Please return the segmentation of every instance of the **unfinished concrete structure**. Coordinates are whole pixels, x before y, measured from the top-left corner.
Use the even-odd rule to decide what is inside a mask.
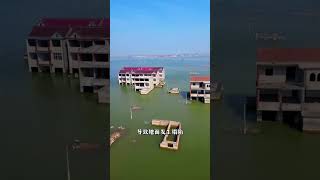
[[[205,103],[210,103],[210,76],[191,76],[190,79],[190,99],[193,100],[199,100]]]
[[[170,134],[172,129],[178,130],[181,131],[181,123],[179,122],[167,120],[161,120],[155,119],[153,120],[152,121],[152,125],[166,127],[166,133],[161,143],[160,142],[160,147],[166,149],[174,150],[178,150],[179,146],[180,138],[181,133],[174,134]]]
[[[99,93],[99,102],[105,103],[109,101],[106,89],[105,87],[109,86],[109,60],[110,24],[108,19],[65,19],[43,18],[33,28],[27,39],[27,51],[29,71],[40,72],[45,72],[43,71],[54,73],[58,72],[74,74],[80,81],[80,92],[92,92]]]
[[[256,101],[257,103],[257,121],[268,120],[288,122],[305,131],[320,131],[320,49],[312,49],[268,48],[262,48],[257,50],[257,93]]]
[[[163,67],[124,67],[119,71],[118,78],[118,83],[121,85],[132,85],[136,91],[140,92],[140,94],[147,94],[156,87],[162,87],[163,84],[164,86],[165,80],[165,71]]]

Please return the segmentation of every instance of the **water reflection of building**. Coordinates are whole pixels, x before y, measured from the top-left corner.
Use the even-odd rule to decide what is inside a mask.
[[[92,92],[96,92],[103,95],[98,97],[107,97],[103,87],[109,86],[109,42],[110,38],[109,27],[109,20],[105,19],[60,19],[44,18],[37,24],[33,28],[27,39],[27,51],[29,71],[37,72],[64,73],[69,73],[79,77],[80,81],[80,88],[81,92],[87,91]],[[99,99],[99,102],[108,102],[108,98]]]
[[[190,99],[193,100],[199,100],[205,103],[210,103],[210,76],[191,76],[190,79]]]
[[[131,85],[134,87],[135,91],[139,91],[141,95],[142,94],[147,94],[156,87],[159,86],[163,86],[165,82],[165,71],[163,67],[124,67],[119,71],[118,78],[118,83],[121,85]]]
[[[320,49],[305,49],[263,48],[257,50],[257,121],[268,120],[281,121],[296,125],[303,130],[308,131],[320,130]]]

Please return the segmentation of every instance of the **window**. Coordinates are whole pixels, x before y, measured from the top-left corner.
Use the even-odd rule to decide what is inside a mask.
[[[60,53],[53,53],[53,56],[54,60],[62,60],[62,54]]]
[[[72,60],[78,60],[78,54],[74,53],[71,53],[71,56]]]
[[[36,40],[32,39],[28,39],[28,42],[29,46],[36,46]]]
[[[61,45],[60,40],[52,40],[52,45],[55,47],[61,47]]]
[[[317,81],[320,81],[320,73],[318,73],[317,76]]]
[[[197,83],[192,83],[193,86],[197,85],[195,84]]]
[[[315,81],[316,77],[315,73],[311,73],[309,79],[309,81]]]
[[[265,75],[268,76],[272,76],[273,74],[273,68],[266,68],[265,71]]]
[[[95,44],[98,45],[105,45],[105,41],[101,40],[102,41],[95,41]]]
[[[29,53],[30,58],[35,60],[39,58],[38,57],[36,53]]]
[[[156,81],[155,77],[153,80],[154,81]]]

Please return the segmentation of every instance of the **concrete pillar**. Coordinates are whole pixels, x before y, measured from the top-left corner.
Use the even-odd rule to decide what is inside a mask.
[[[55,68],[54,67],[50,67],[50,73],[53,74],[55,73]]]
[[[262,122],[262,111],[257,111],[257,115],[256,113],[257,118],[257,122]]]
[[[80,92],[84,92],[84,90],[83,86],[80,86]]]
[[[277,119],[275,120],[282,122],[283,120],[283,113],[280,111],[278,111],[277,114]]]

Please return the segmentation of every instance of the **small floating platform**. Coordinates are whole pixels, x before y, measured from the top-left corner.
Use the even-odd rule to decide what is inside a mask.
[[[144,88],[140,90],[140,94],[142,95],[146,95],[147,94],[153,90],[153,88]]]
[[[168,92],[168,93],[173,94],[179,94],[180,93],[179,88],[171,88]]]
[[[157,85],[156,86],[156,87],[161,88],[166,84],[164,81],[162,81]]]

